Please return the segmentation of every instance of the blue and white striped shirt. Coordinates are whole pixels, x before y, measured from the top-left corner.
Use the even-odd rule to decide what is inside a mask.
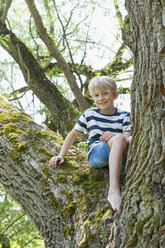
[[[86,129],[88,133],[88,156],[91,151],[97,144],[101,142],[100,137],[101,137],[103,132],[109,131],[113,133],[114,134],[122,134],[123,132],[130,131],[130,113],[125,111],[120,110],[116,108],[114,109],[116,109],[115,113],[111,115],[107,115],[100,113],[99,108],[91,108],[86,110],[85,110],[83,114],[81,115],[79,119],[75,125],[75,130],[79,132],[84,132]]]

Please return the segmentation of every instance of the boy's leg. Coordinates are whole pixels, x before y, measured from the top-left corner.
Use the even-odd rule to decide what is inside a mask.
[[[120,189],[119,182],[120,171],[122,162],[122,158],[124,153],[127,148],[128,144],[124,136],[122,135],[114,135],[108,142],[108,146],[110,150],[109,163],[109,171],[110,175],[109,176],[110,182],[110,186],[108,196],[108,200],[110,203],[113,209],[116,211],[119,209],[121,201]]]
[[[101,142],[99,143],[94,147],[90,153],[89,157],[88,155],[88,160],[91,167],[94,168],[102,168],[107,167],[108,169],[109,165],[109,149],[108,144],[107,142],[103,143],[105,142]]]

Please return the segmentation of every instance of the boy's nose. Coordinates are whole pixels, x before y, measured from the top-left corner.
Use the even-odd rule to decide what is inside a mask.
[[[99,100],[101,100],[103,99],[103,95],[99,95],[98,99],[99,97]]]

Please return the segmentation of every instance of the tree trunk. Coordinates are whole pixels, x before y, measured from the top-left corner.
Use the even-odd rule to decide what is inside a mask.
[[[137,0],[132,2],[127,0],[126,5],[129,16],[129,28],[123,34],[124,42],[132,49],[134,60],[134,76],[131,93],[132,99],[132,113],[133,135],[133,143],[130,151],[126,174],[127,174],[125,190],[123,194],[123,203],[120,211],[117,215],[115,221],[116,224],[113,241],[113,247],[117,248],[142,247],[163,248],[165,243],[164,207],[165,185],[165,117],[164,112],[165,100],[165,0],[159,1]]]
[[[26,213],[32,217],[42,236],[45,242],[45,246],[50,248],[95,247],[99,248],[104,247],[108,244],[111,231],[111,223],[114,219],[107,200],[108,184],[108,169],[96,170],[91,170],[86,160],[86,156],[74,148],[70,150],[64,164],[55,169],[49,168],[47,164],[49,160],[53,155],[58,153],[62,142],[55,133],[36,124],[26,115],[13,106],[2,97],[0,97],[0,182],[4,185],[6,189],[22,206]]]
[[[67,100],[60,92],[55,85],[51,83],[51,82],[46,76],[43,70],[38,63],[32,54],[23,42],[20,41],[13,32],[7,29],[6,25],[0,22],[0,35],[7,36],[9,37],[5,41],[6,45],[1,44],[6,51],[12,56],[19,66],[22,72],[29,89],[31,89],[34,93],[40,100],[40,101],[46,105],[51,112],[54,124],[54,130],[58,130],[64,137],[70,131],[74,123],[78,118],[78,114],[75,108],[72,103]]]

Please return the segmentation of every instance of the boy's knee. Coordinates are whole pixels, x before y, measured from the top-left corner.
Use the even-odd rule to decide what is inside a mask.
[[[124,135],[120,134],[118,134],[114,136],[108,141],[108,145],[110,149],[114,143],[117,143],[121,145],[126,146],[127,145],[127,141]]]
[[[126,138],[125,136],[121,134],[117,134],[115,137],[115,141],[117,141],[123,143],[127,143]]]

